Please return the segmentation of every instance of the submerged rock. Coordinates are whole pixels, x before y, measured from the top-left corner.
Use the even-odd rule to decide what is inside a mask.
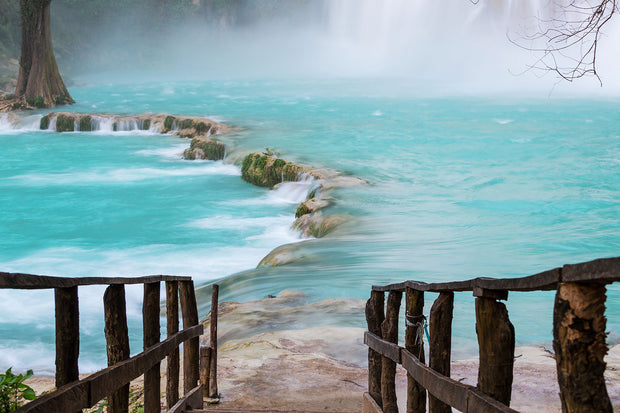
[[[277,247],[273,250],[261,260],[257,267],[272,266],[277,266],[291,263],[299,261],[305,258],[299,247],[299,243],[293,243],[291,244],[285,244]]]
[[[295,217],[299,218],[304,215],[312,213],[328,206],[329,206],[329,200],[326,198],[318,197],[314,197],[307,200],[300,204],[296,211]]]
[[[312,214],[303,215],[293,223],[292,228],[299,230],[306,237],[312,237],[319,238],[325,236],[337,227],[347,221],[349,215],[343,214],[335,214],[323,216],[320,211]]]

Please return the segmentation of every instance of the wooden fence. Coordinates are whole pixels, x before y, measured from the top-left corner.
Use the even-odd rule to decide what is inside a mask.
[[[0,273],[0,289],[55,289],[56,351],[56,390],[23,406],[18,412],[79,412],[94,405],[108,396],[108,412],[126,412],[129,406],[129,382],[144,374],[144,413],[159,413],[161,409],[160,362],[167,356],[167,367],[166,402],[170,413],[203,407],[203,383],[209,384],[208,371],[212,374],[211,383],[215,383],[215,396],[217,389],[213,367],[216,363],[213,356],[209,361],[210,365],[200,383],[199,359],[199,337],[203,332],[203,327],[199,322],[193,282],[190,277],[156,276],[129,278],[105,278],[101,277],[73,278],[42,276],[26,274]],[[103,298],[105,318],[105,333],[109,367],[80,380],[78,376],[79,334],[78,286],[108,285]],[[143,321],[144,351],[130,358],[125,296],[125,287],[129,284],[144,284]],[[160,342],[160,282],[165,282],[166,298],[167,338]],[[183,343],[183,397],[179,397],[180,363],[179,347]],[[179,332],[179,302],[180,300],[183,329]],[[211,356],[211,350],[202,351],[206,357]],[[214,286],[214,297],[217,304],[217,286]],[[210,391],[205,391],[205,395],[214,396]]]
[[[426,412],[427,391],[429,412],[450,412],[452,406],[462,412],[489,413],[517,412],[509,407],[512,389],[515,340],[514,328],[509,319],[506,306],[498,300],[507,300],[509,291],[556,290],[553,318],[553,346],[555,351],[562,412],[613,412],[604,380],[606,346],[605,315],[606,284],[620,281],[620,256],[565,266],[527,277],[508,279],[478,278],[465,281],[430,284],[412,281],[384,286],[373,286],[366,308],[368,330],[365,334],[365,342],[369,347],[368,361],[369,373],[368,393],[364,394],[364,412],[398,412],[395,387],[396,364],[401,364],[407,372],[407,412]],[[476,326],[480,358],[477,388],[450,379],[451,336],[454,292],[472,291],[475,298]],[[423,314],[424,292],[440,293],[430,311],[429,362],[426,366],[422,337],[425,319]],[[403,292],[406,300],[405,323],[405,348],[398,346],[399,313]],[[389,293],[385,303],[385,292]]]

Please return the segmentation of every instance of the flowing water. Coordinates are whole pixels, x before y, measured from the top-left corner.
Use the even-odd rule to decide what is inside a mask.
[[[428,282],[458,280],[481,276],[500,277],[526,276],[568,263],[618,255],[620,244],[620,163],[620,98],[541,93],[503,93],[499,83],[485,82],[484,91],[469,93],[468,87],[454,88],[454,78],[444,81],[443,66],[427,59],[424,68],[440,68],[436,82],[428,82],[428,70],[413,79],[355,78],[256,79],[251,77],[210,81],[124,81],[92,76],[69,90],[78,104],[65,109],[76,112],[134,114],[149,112],[209,117],[241,128],[221,138],[228,146],[226,161],[184,161],[180,155],[190,143],[175,136],[137,130],[130,121],[121,132],[102,126],[100,131],[61,133],[37,130],[41,113],[22,114],[19,120],[0,114],[0,270],[62,276],[132,276],[167,274],[192,276],[199,286],[219,279],[223,300],[245,301],[263,298],[286,289],[303,290],[311,302],[331,297],[368,298],[371,285],[414,279]],[[304,239],[289,229],[297,206],[314,184],[286,184],[273,192],[241,181],[240,156],[269,147],[280,152],[283,158],[334,170],[369,181],[367,185],[333,191],[333,203],[324,213],[347,213],[348,221],[323,239]],[[0,367],[33,368],[38,373],[53,373],[54,345],[53,291],[0,291]],[[352,16],[345,0],[328,7],[327,28],[337,51],[370,42],[368,68],[383,69],[406,44],[394,44],[389,22],[415,12],[410,2],[390,2],[396,8],[373,12],[375,1],[363,1],[354,24],[342,22]],[[552,292],[511,293],[507,305],[516,328],[517,344],[549,344],[551,337]],[[82,373],[105,365],[102,305],[103,287],[80,287]],[[465,293],[457,295],[454,328],[455,357],[475,353],[473,297]],[[127,288],[132,355],[142,348],[140,323],[142,290],[137,286]],[[274,247],[294,242],[296,261],[279,267],[255,267]],[[612,344],[620,332],[620,293],[611,285],[608,296],[608,328]],[[322,324],[364,326],[363,314],[349,320],[323,313],[288,328]],[[199,287],[200,317],[207,315],[209,289]],[[497,17],[513,10],[488,7],[477,13]],[[375,17],[378,37],[365,38],[369,20]],[[434,294],[427,294],[427,315]],[[349,33],[337,32],[344,27],[353,27]]]

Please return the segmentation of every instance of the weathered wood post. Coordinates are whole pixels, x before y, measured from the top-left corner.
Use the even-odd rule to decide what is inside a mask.
[[[604,378],[605,364],[604,357],[607,352],[605,327],[606,329],[605,309],[606,289],[605,284],[565,282],[558,285],[555,299],[553,328],[554,336],[553,346],[555,351],[559,386],[563,413],[590,412],[612,412],[613,410],[607,391]]]
[[[179,377],[180,361],[178,347],[167,357],[167,373],[166,396],[168,408],[172,407],[179,399]],[[170,337],[179,331],[178,281],[166,281],[166,305],[167,327],[167,337]]]
[[[438,298],[434,302],[430,314],[430,320],[429,367],[445,376],[450,377],[451,347],[451,339],[453,312],[454,292],[441,292]],[[429,395],[429,413],[449,413],[452,411],[450,406],[445,404],[430,394]]]
[[[188,393],[192,389],[197,386],[199,379],[199,338],[197,337],[189,340],[184,343],[183,358],[184,384],[184,393]],[[181,281],[179,285],[179,291],[184,329],[198,324],[199,322],[193,281]]]
[[[217,373],[217,332],[218,316],[219,294],[219,285],[213,283],[212,290],[211,312],[210,323],[210,345],[211,349],[210,354],[209,393],[209,397],[214,398],[218,398]]]
[[[397,399],[395,385],[396,363],[387,357],[382,356],[382,375],[381,379],[382,401],[382,408],[385,413],[398,413]],[[391,291],[388,295],[386,313],[386,317],[381,325],[382,337],[385,340],[394,343],[398,343],[398,324],[399,312],[402,299],[402,292],[398,291]]]
[[[130,354],[126,311],[125,290],[124,285],[120,284],[115,284],[107,287],[104,294],[105,332],[107,351],[108,365],[110,366],[129,358]],[[129,397],[129,384],[127,384],[108,397],[108,404],[107,408],[109,413],[124,413],[128,411]]]
[[[79,376],[78,362],[79,350],[79,315],[78,286],[63,288],[55,288],[55,316],[56,330],[55,334],[56,346],[56,368],[55,383],[57,388],[74,381],[78,380]]]
[[[160,282],[153,283],[144,283],[144,289],[143,312],[143,341],[145,350],[150,347],[160,342]],[[160,363],[157,363],[144,373],[144,409],[145,413],[157,413],[161,412],[161,407],[160,396],[161,392],[160,387]]]
[[[368,331],[380,337],[382,336],[381,329],[381,325],[385,318],[384,310],[385,302],[385,296],[384,292],[376,291],[371,291],[371,296],[366,304],[365,313],[368,327]],[[382,355],[369,347],[368,354],[368,391],[370,395],[381,408],[382,405],[381,386],[382,364]]]
[[[405,319],[406,323],[405,338],[405,348],[415,356],[423,363],[425,362],[423,337],[424,333],[424,317],[423,313],[424,303],[424,292],[407,287],[406,290],[406,314]],[[408,382],[407,391],[407,413],[426,413],[426,391],[423,386],[416,382],[408,372],[407,377]]]
[[[210,378],[211,358],[211,347],[207,346],[200,346],[200,381],[203,386],[203,398],[210,398],[209,389]]]
[[[473,291],[475,297],[476,321],[476,330],[478,338],[480,362],[478,376],[478,388],[484,393],[509,406],[511,397],[513,374],[515,339],[514,327],[509,319],[507,310],[505,305],[496,300],[506,300],[508,296],[508,291],[488,290],[475,287]]]

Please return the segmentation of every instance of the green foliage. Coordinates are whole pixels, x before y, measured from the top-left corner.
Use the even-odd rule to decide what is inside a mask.
[[[22,374],[16,375],[12,373],[12,368],[9,368],[4,374],[0,374],[0,413],[6,413],[18,409],[24,400],[34,400],[36,396],[33,389],[23,382],[29,378],[33,375],[33,370],[28,370],[25,376]]]
[[[243,161],[242,168],[242,179],[248,182],[259,186],[268,187],[272,187],[281,182],[286,181],[293,181],[297,180],[300,167],[293,163],[261,153],[249,154]]]
[[[280,156],[280,152],[278,152],[271,148],[265,148],[265,150],[263,153],[268,156],[278,157]]]
[[[43,130],[47,130],[49,127],[50,122],[49,115],[46,115],[42,117],[40,121],[40,129]]]
[[[185,154],[185,158],[192,160],[196,158],[196,149],[201,149],[205,156],[205,159],[210,160],[219,160],[224,159],[225,151],[225,145],[221,142],[198,138],[194,138],[191,142],[189,152]]]
[[[141,122],[140,126],[142,130],[148,130],[150,129],[151,121],[150,119],[145,119]]]
[[[287,162],[281,159],[276,159],[273,164],[273,167],[276,168],[281,168],[285,166]]]
[[[104,400],[97,405],[95,410],[94,410],[90,413],[102,413],[105,411],[108,404],[106,400]],[[83,409],[83,412],[86,412],[90,409]]]

